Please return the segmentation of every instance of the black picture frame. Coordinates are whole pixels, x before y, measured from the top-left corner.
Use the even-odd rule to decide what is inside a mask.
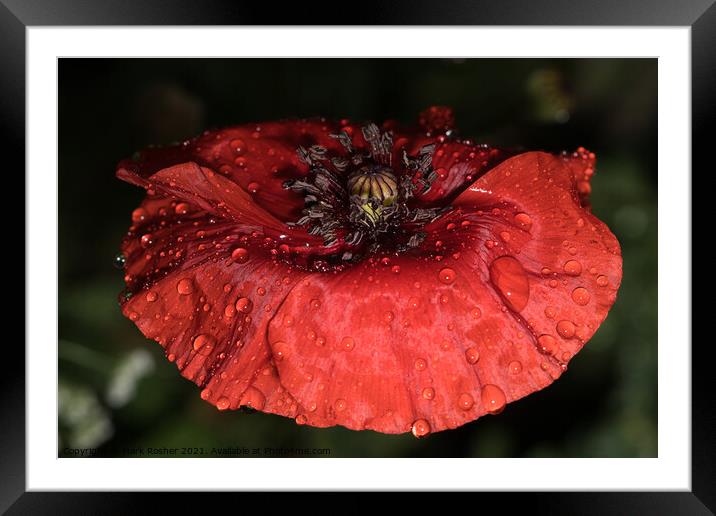
[[[510,0],[499,2],[461,0],[450,2],[423,1],[361,2],[349,16],[341,3],[287,4],[280,7],[236,1],[187,1],[145,0],[141,2],[78,0],[0,0],[0,126],[2,130],[5,174],[24,179],[25,161],[25,29],[34,26],[129,25],[528,25],[691,26],[692,114],[692,169],[709,172],[708,159],[716,116],[716,7],[713,0],[555,0],[532,2]],[[591,493],[508,493],[479,495],[501,503],[508,497],[511,510],[524,505],[533,513],[606,514],[713,514],[716,509],[716,463],[713,450],[716,415],[712,386],[713,373],[711,343],[703,341],[692,346],[692,488],[691,492]],[[4,348],[3,362],[14,367],[3,367],[0,384],[2,394],[0,436],[0,510],[13,514],[89,514],[126,513],[150,506],[147,495],[132,493],[55,493],[25,492],[25,353],[21,346],[14,345]],[[189,509],[187,498],[172,496],[173,501]],[[360,508],[359,504],[344,498],[340,503],[345,507]],[[24,191],[24,181],[17,187]],[[689,342],[671,344],[687,346]]]

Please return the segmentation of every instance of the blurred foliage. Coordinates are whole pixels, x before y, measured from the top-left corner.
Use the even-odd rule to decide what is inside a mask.
[[[330,456],[363,457],[441,456],[653,457],[657,455],[657,190],[656,178],[657,66],[655,59],[343,59],[196,59],[61,59],[59,87],[60,128],[59,175],[59,331],[60,455],[67,455],[66,447],[96,447],[98,456],[123,456],[133,447],[165,447],[330,448]],[[112,267],[113,256],[144,191],[114,179],[115,163],[149,144],[164,144],[193,136],[210,127],[296,116],[311,116],[415,122],[419,111],[432,104],[453,105],[461,134],[479,142],[524,149],[572,150],[581,145],[598,154],[598,165],[593,184],[594,213],[609,225],[621,242],[624,258],[624,277],[618,300],[598,332],[555,385],[508,406],[502,414],[419,440],[412,437],[299,426],[292,420],[260,413],[220,412],[199,398],[199,390],[166,361],[159,345],[146,339],[120,312],[116,297],[123,287],[122,273]]]

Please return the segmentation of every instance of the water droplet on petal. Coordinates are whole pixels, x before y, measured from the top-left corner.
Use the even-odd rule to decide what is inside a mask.
[[[179,215],[183,215],[188,213],[189,209],[189,205],[186,203],[178,203],[175,207],[175,213]]]
[[[228,409],[230,405],[230,401],[228,398],[224,397],[220,397],[217,401],[216,405],[218,409],[219,410],[223,410],[221,411]]]
[[[582,265],[578,261],[574,260],[569,260],[564,264],[563,268],[566,274],[573,276],[579,276],[582,271]]]
[[[184,278],[179,281],[177,285],[177,290],[180,295],[188,295],[194,292],[194,286],[192,280],[188,278]]]
[[[194,339],[193,344],[193,349],[197,352],[202,355],[208,355],[213,349],[216,341],[213,336],[206,334],[200,334]]]
[[[353,338],[349,336],[342,338],[341,345],[342,349],[346,351],[350,351],[354,348],[355,344],[355,342]]]
[[[286,344],[283,342],[278,341],[278,342],[273,343],[272,347],[273,349],[274,358],[279,361],[286,357],[287,353]]]
[[[238,247],[232,252],[231,257],[234,262],[239,263],[245,263],[249,258],[249,253],[246,248]]]
[[[507,306],[518,313],[526,307],[529,297],[529,281],[522,265],[514,258],[510,256],[503,256],[493,261],[490,267],[490,277],[491,281]]]
[[[431,400],[434,399],[435,393],[434,389],[430,387],[427,387],[422,390],[422,397],[427,400]]]
[[[522,370],[522,366],[521,362],[517,361],[513,361],[508,365],[508,369],[509,373],[514,375],[519,374]]]
[[[416,438],[420,438],[425,436],[429,434],[431,430],[430,425],[427,420],[423,419],[418,419],[412,424],[411,431]]]
[[[424,359],[420,358],[419,358],[415,360],[414,365],[415,369],[419,371],[424,371],[427,367],[427,363]]]
[[[458,398],[458,406],[463,410],[468,410],[473,407],[474,403],[474,398],[470,394],[466,393],[462,393]]]
[[[334,405],[334,408],[336,412],[341,412],[345,410],[347,406],[347,402],[343,399],[337,399]]]
[[[566,320],[562,320],[557,323],[556,328],[558,334],[564,338],[572,338],[575,334],[575,325],[570,321]]]
[[[235,305],[236,310],[244,313],[248,313],[252,310],[253,306],[252,301],[245,297],[240,297],[237,301]]]
[[[252,182],[247,185],[247,187],[248,191],[253,194],[257,193],[259,191],[260,187],[259,183],[255,182]]]
[[[146,210],[143,208],[136,208],[132,213],[132,222],[137,223],[141,222],[141,221],[145,220],[148,215]]]
[[[260,390],[255,387],[251,386],[244,393],[240,401],[240,405],[245,405],[257,410],[262,410],[265,405],[265,396]]]
[[[474,347],[469,347],[465,352],[465,356],[468,363],[473,364],[477,363],[479,360],[479,355],[480,357],[478,350]]]
[[[124,254],[120,253],[118,253],[115,257],[113,262],[115,267],[119,269],[124,269],[126,265],[126,258]]]
[[[500,387],[492,384],[483,385],[481,392],[481,399],[483,404],[488,412],[493,414],[498,413],[503,409],[506,403],[506,398],[504,393]]]
[[[532,224],[532,220],[530,216],[525,213],[519,213],[514,216],[514,219],[518,226],[527,231],[531,228]]]
[[[238,155],[244,154],[246,151],[246,146],[243,140],[239,139],[233,139],[229,144],[232,150]]]
[[[453,269],[449,268],[443,268],[439,273],[439,279],[442,283],[447,284],[451,284],[455,281],[457,274]]]
[[[581,306],[587,305],[591,297],[589,293],[584,287],[578,287],[572,291],[572,298],[575,303]]]
[[[554,354],[557,349],[557,344],[556,340],[552,335],[545,334],[538,337],[538,348],[540,352],[549,355]]]
[[[598,286],[603,287],[608,285],[609,283],[607,276],[601,275],[597,277],[596,282]]]
[[[143,235],[140,240],[140,245],[145,249],[149,247],[153,244],[153,235],[149,233],[144,235]]]
[[[152,302],[156,301],[158,297],[157,293],[153,291],[149,291],[146,295],[146,301],[148,302]]]

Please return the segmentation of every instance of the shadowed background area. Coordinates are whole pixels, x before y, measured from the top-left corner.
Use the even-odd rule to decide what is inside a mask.
[[[406,457],[422,456],[539,457],[656,457],[657,451],[657,60],[651,59],[134,59],[60,59],[59,72],[59,456],[73,456],[77,448],[94,448],[98,456],[130,456],[136,448],[202,448],[186,452],[213,456],[212,448],[260,449],[259,456]],[[597,154],[597,172],[593,181],[593,211],[618,236],[624,256],[624,277],[617,301],[604,324],[554,385],[507,406],[504,412],[418,441],[410,434],[400,436],[299,426],[292,420],[262,413],[222,412],[200,399],[198,387],[181,376],[158,344],[145,338],[120,312],[117,297],[124,286],[121,272],[113,267],[113,259],[144,191],[115,179],[116,162],[149,145],[179,142],[212,127],[280,118],[316,116],[380,121],[392,117],[404,123],[417,122],[418,112],[435,103],[453,106],[461,136],[492,145],[559,152],[583,146]]]

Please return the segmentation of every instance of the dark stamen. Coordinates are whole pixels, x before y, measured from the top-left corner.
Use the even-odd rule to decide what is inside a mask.
[[[403,252],[419,246],[427,235],[419,229],[451,208],[411,208],[407,201],[416,195],[427,192],[437,175],[432,168],[432,156],[436,145],[427,145],[421,148],[416,156],[409,156],[404,150],[400,165],[392,166],[393,138],[391,131],[382,132],[373,122],[362,127],[362,134],[369,148],[367,153],[355,148],[351,137],[344,131],[331,135],[344,149],[346,155],[336,155],[323,146],[299,147],[297,151],[299,159],[310,167],[306,178],[286,181],[283,187],[303,194],[305,207],[301,218],[291,225],[305,226],[309,234],[321,236],[325,246],[332,246],[342,242],[354,250],[350,251],[343,250],[335,259],[344,262],[356,261],[366,254],[381,252]]]

